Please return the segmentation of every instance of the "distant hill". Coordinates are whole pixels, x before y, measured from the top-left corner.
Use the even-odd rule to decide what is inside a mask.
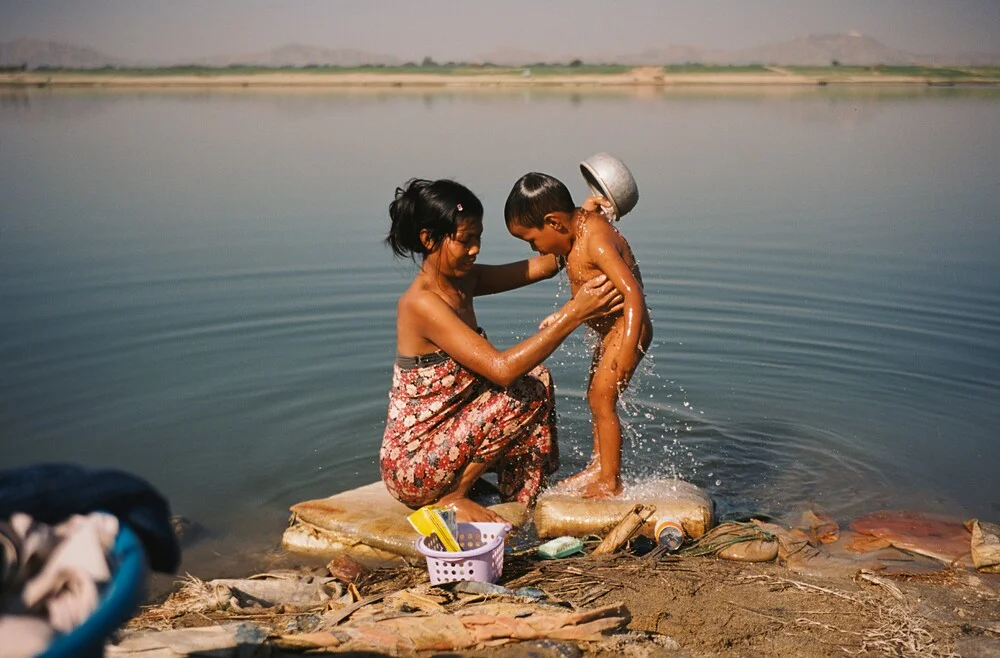
[[[812,35],[785,42],[732,51],[703,49],[695,46],[673,46],[662,49],[645,51],[627,58],[628,63],[643,64],[676,64],[695,63],[715,65],[747,65],[752,64],[808,66],[829,66],[835,61],[843,65],[906,65],[917,64],[925,60],[919,56],[889,47],[872,38],[854,34],[834,34],[830,35]]]
[[[634,53],[610,53],[580,52],[548,57],[538,52],[498,49],[470,59],[471,63],[524,66],[540,63],[567,63],[577,58],[588,64],[655,65],[695,63],[721,65],[738,65],[755,64],[801,66],[830,66],[834,61],[843,65],[902,65],[977,66],[1000,65],[1000,53],[917,54],[892,48],[873,38],[853,33],[843,34],[812,35],[778,43],[740,50],[708,49],[693,45],[671,45]],[[29,68],[47,67],[83,68],[192,65],[223,68],[238,65],[272,67],[399,65],[404,61],[392,55],[349,49],[337,49],[294,44],[252,53],[210,56],[196,56],[167,62],[135,61],[109,55],[93,49],[68,44],[28,39],[0,43],[0,68],[25,65]]]
[[[854,34],[836,34],[814,35],[746,50],[732,52],[730,63],[737,64],[766,64],[810,66],[829,66],[834,60],[844,65],[914,65],[922,63],[922,57],[896,49],[891,48],[872,38],[853,33]]]
[[[366,65],[381,65],[390,66],[402,63],[397,57],[351,49],[332,49],[296,44],[289,44],[277,48],[248,54],[226,55],[194,59],[188,63],[214,67],[226,67],[236,65],[242,65],[268,67],[283,67],[328,66],[351,67]]]
[[[525,66],[540,62],[569,62],[577,58],[587,63],[639,66],[644,65],[696,64],[731,66],[755,64],[798,66],[829,66],[834,62],[845,66],[892,65],[984,66],[989,65],[1000,65],[1000,53],[929,54],[917,54],[889,47],[873,38],[854,33],[813,35],[748,49],[736,50],[709,49],[693,45],[673,45],[626,54],[573,53],[547,58],[536,52],[500,49],[478,57],[477,61],[505,65]]]
[[[62,43],[29,39],[20,39],[10,42],[0,43],[0,67],[9,67],[25,65],[29,68],[48,67],[75,68],[98,68],[123,65],[124,61],[93,49]]]
[[[652,49],[632,54],[605,57],[601,62],[634,65],[661,65],[694,63],[710,65],[736,66],[753,64],[799,66],[830,66],[834,62],[848,66],[890,65],[951,66],[977,66],[1000,65],[1000,53],[917,54],[889,47],[873,38],[854,33],[810,35],[788,41],[740,50],[709,49],[691,45],[673,45],[659,49]],[[582,58],[589,63],[597,60],[591,58]]]
[[[253,53],[184,58],[179,60],[158,62],[130,60],[75,45],[29,39],[20,39],[12,42],[0,43],[0,66],[7,67],[25,65],[29,68],[47,67],[88,69],[108,67],[158,67],[193,65],[222,68],[237,65],[268,67],[301,67],[315,65],[352,67],[363,65],[398,65],[402,61],[393,56],[350,49],[330,49],[297,44],[291,44],[268,50]]]

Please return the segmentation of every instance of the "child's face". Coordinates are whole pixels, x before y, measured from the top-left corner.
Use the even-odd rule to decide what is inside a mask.
[[[541,254],[552,254],[558,256],[567,256],[572,248],[572,233],[565,228],[566,224],[559,215],[567,213],[549,213],[543,221],[541,228],[527,227],[513,222],[507,227],[511,235],[528,243],[533,250]]]

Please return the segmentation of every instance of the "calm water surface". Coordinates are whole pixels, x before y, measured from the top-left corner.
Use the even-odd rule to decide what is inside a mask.
[[[375,481],[394,347],[394,302],[415,271],[382,246],[393,189],[411,177],[455,177],[479,193],[487,210],[483,262],[504,262],[529,255],[503,228],[502,204],[513,181],[529,169],[556,174],[582,199],[586,190],[576,162],[598,151],[610,150],[628,163],[640,184],[640,205],[619,224],[640,260],[656,332],[653,348],[622,407],[628,424],[624,463],[630,482],[672,472],[707,488],[723,517],[758,512],[790,516],[814,505],[842,520],[877,507],[901,507],[1000,519],[1000,185],[1000,89],[696,90],[659,92],[141,92],[37,90],[0,94],[0,463],[5,468],[56,459],[126,469],[151,480],[179,513],[206,524],[218,537],[208,553],[275,547],[292,503]],[[549,361],[557,383],[565,474],[582,465],[591,441],[585,394],[588,337],[581,329]],[[512,346],[568,295],[565,280],[478,301],[480,320],[499,347]],[[191,553],[187,569],[207,558]]]

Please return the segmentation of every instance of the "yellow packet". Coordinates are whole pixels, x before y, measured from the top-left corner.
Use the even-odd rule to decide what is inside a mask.
[[[421,508],[407,517],[410,523],[418,533],[426,537],[436,535],[446,551],[456,552],[462,550],[455,537],[457,527],[455,510],[429,505]]]

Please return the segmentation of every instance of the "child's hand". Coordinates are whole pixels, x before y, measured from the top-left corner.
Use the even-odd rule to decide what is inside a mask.
[[[560,315],[561,314],[557,312],[551,314],[541,321],[538,327],[539,331],[544,329],[556,322]]]
[[[606,214],[613,210],[611,202],[601,195],[590,195],[583,203],[581,207],[585,212],[603,212]]]

